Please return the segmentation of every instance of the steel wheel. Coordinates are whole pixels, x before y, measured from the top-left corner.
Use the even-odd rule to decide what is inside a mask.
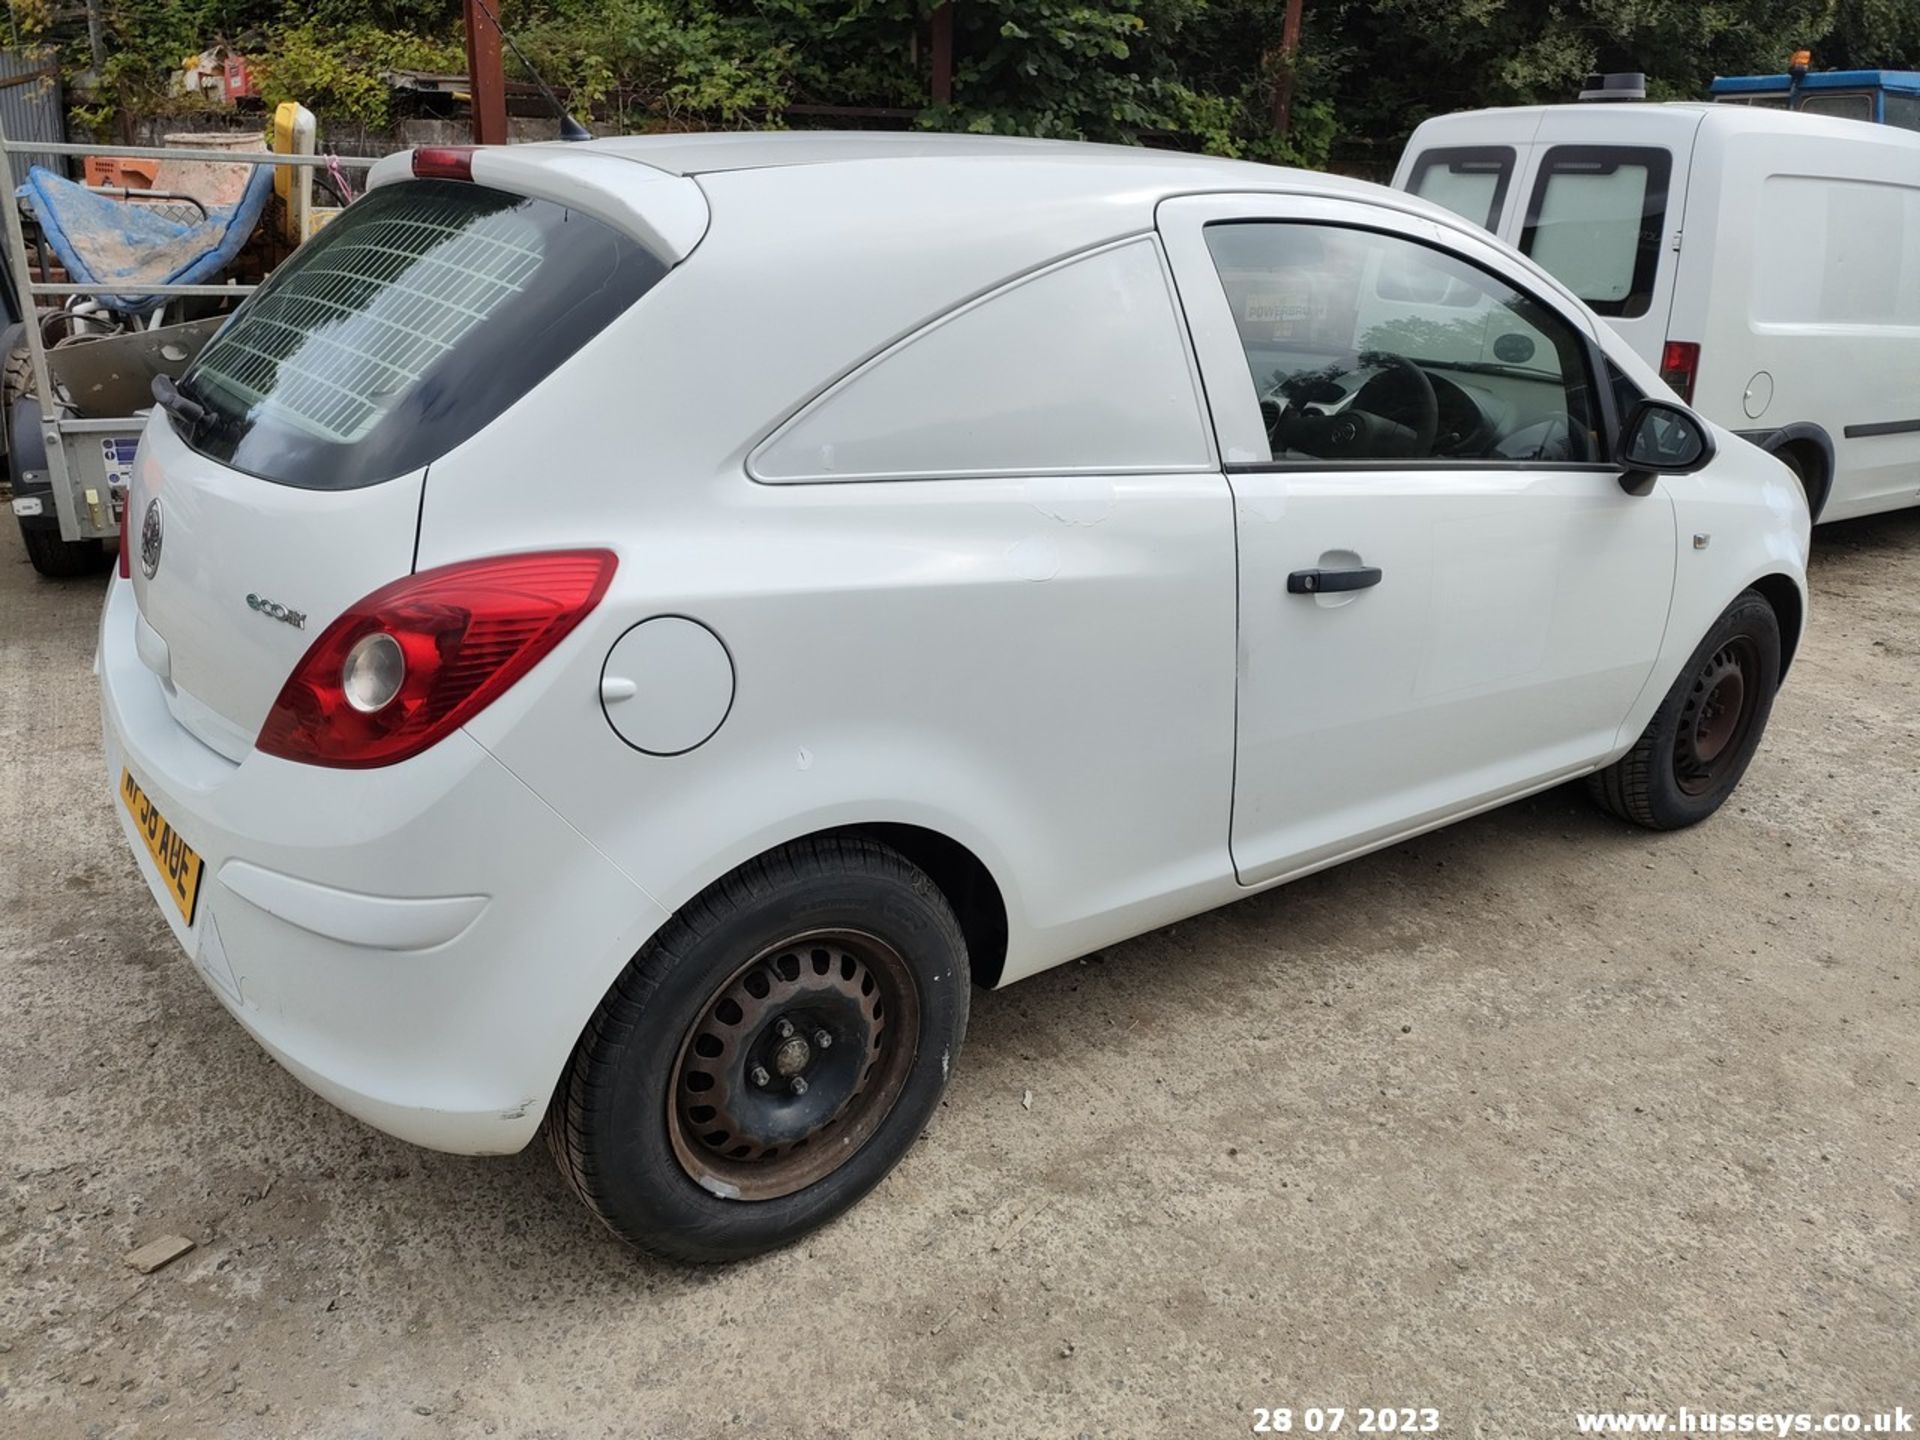
[[[1696,676],[1680,712],[1674,756],[1674,778],[1680,790],[1691,797],[1710,792],[1738,761],[1761,694],[1759,649],[1751,638],[1738,634],[1715,652]]]
[[[912,975],[899,952],[874,936],[858,931],[824,930],[793,935],[755,956],[720,985],[683,1039],[670,1080],[667,1121],[673,1153],[689,1177],[710,1193],[725,1199],[766,1200],[792,1194],[828,1176],[861,1148],[895,1104],[913,1067],[919,1027],[919,1002]]]

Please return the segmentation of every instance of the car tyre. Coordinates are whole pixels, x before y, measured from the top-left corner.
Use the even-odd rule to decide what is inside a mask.
[[[1618,761],[1588,778],[1590,795],[1603,808],[1624,820],[1655,830],[1672,830],[1695,824],[1713,814],[1739,783],[1763,735],[1780,679],[1781,641],[1778,619],[1766,598],[1750,589],[1735,599],[1695,650],[1636,744]]]
[[[676,1260],[719,1263],[789,1244],[848,1210],[896,1165],[933,1118],[964,1036],[970,979],[965,940],[952,908],[933,881],[895,850],[863,837],[827,837],[783,846],[716,881],[671,918],[624,969],[580,1039],[543,1122],[550,1148],[571,1188],[615,1234],[642,1251]]]

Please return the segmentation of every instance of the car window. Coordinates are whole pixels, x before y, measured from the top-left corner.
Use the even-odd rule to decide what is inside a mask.
[[[1515,163],[1515,151],[1510,147],[1490,146],[1426,150],[1417,158],[1407,187],[1409,192],[1439,204],[1470,221],[1491,230],[1497,230]]]
[[[1661,254],[1671,163],[1669,151],[1653,147],[1559,146],[1546,151],[1529,202],[1520,248],[1603,316],[1631,319],[1648,313]]]
[[[1217,223],[1206,228],[1206,240],[1228,299],[1265,421],[1272,460],[1372,461],[1590,462],[1599,458],[1585,341],[1572,326],[1534,298],[1456,255],[1402,237],[1332,225],[1264,221]]]
[[[479,431],[573,354],[664,276],[667,267],[632,238],[560,204],[462,182],[414,180],[374,189],[293,254],[206,345],[179,384],[205,413],[199,424],[171,421],[184,440],[206,456],[261,478],[302,488],[344,489],[377,483],[417,469]]]
[[[1158,245],[1143,236],[1042,270],[963,307],[895,346],[824,393],[754,453],[748,468],[760,480],[788,482],[938,478],[1045,473],[1147,473],[1212,468],[1207,430],[1185,342]]]

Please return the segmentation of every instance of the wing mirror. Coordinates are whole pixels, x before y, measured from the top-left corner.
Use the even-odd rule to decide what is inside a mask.
[[[1648,494],[1660,474],[1689,474],[1701,469],[1712,459],[1716,449],[1709,429],[1695,414],[1676,404],[1656,399],[1642,399],[1630,411],[1622,428],[1618,457],[1625,470],[1619,483],[1631,495]]]

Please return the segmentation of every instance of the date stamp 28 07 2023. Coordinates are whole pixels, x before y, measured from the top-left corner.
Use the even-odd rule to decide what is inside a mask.
[[[1255,1407],[1252,1413],[1252,1431],[1256,1434],[1311,1434],[1418,1435],[1436,1433],[1441,1425],[1437,1408],[1413,1406],[1317,1406]]]

